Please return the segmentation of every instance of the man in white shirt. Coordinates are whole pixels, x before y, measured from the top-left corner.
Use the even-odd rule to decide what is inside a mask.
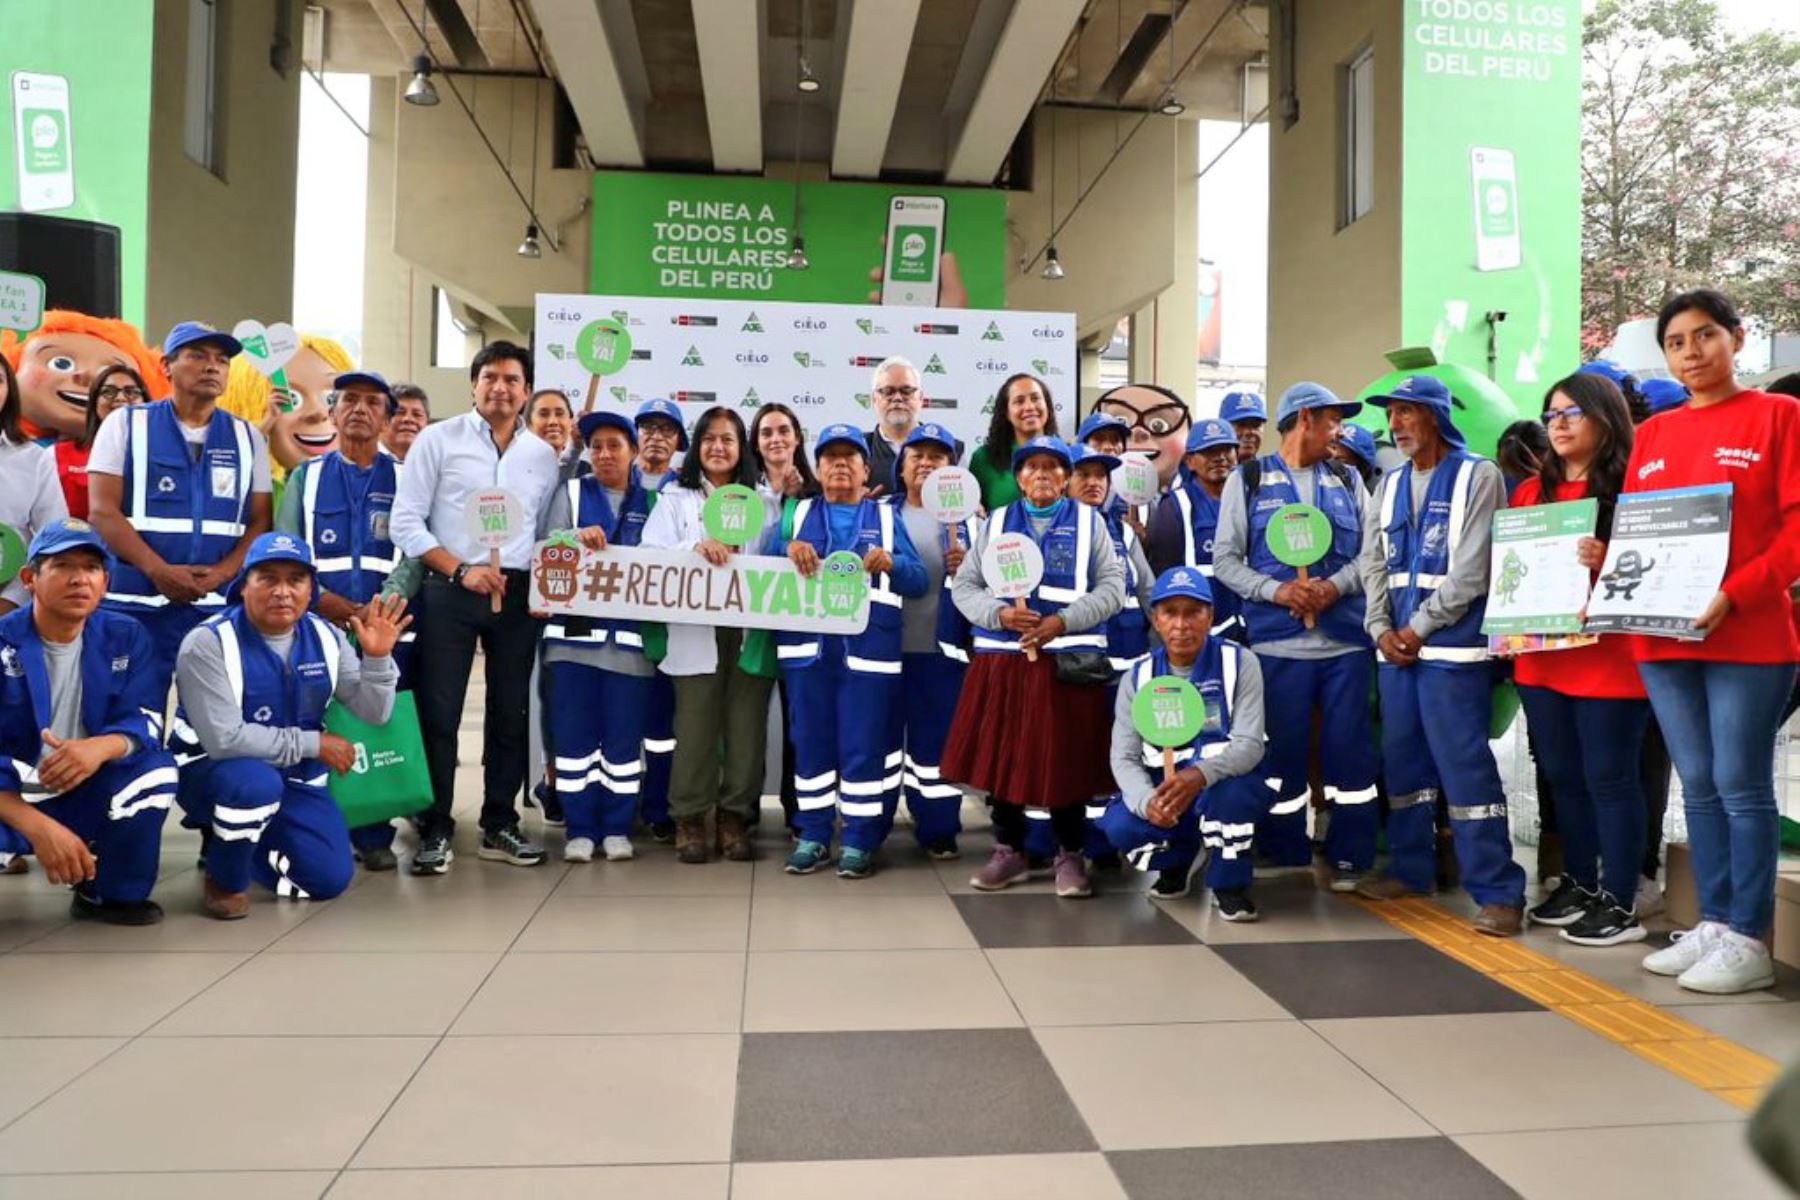
[[[412,444],[400,479],[391,518],[393,541],[407,557],[422,559],[426,571],[418,602],[424,618],[417,643],[417,705],[434,795],[433,807],[421,815],[421,842],[410,869],[420,875],[447,874],[451,862],[452,810],[458,731],[476,643],[486,656],[486,703],[483,730],[484,792],[480,857],[523,866],[539,865],[545,851],[521,833],[516,801],[527,774],[529,682],[541,624],[527,612],[528,561],[540,512],[559,483],[557,451],[524,428],[519,418],[531,389],[530,352],[510,342],[485,345],[470,364],[474,410],[427,427]],[[496,487],[514,494],[522,508],[517,535],[499,551],[501,571],[489,566],[488,551],[473,542],[466,529],[465,507],[473,493]]]

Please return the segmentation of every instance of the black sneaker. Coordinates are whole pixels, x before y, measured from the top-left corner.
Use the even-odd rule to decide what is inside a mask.
[[[674,844],[676,833],[676,824],[672,819],[660,822],[653,822],[649,824],[650,833],[653,841],[658,844]]]
[[[422,837],[411,864],[411,874],[419,876],[448,874],[454,856],[447,835],[431,835]]]
[[[1560,937],[1577,945],[1603,947],[1645,940],[1647,932],[1637,919],[1633,911],[1624,909],[1608,893],[1602,892],[1594,896],[1589,906],[1579,919],[1560,930]]]
[[[147,926],[160,923],[164,916],[163,910],[156,902],[146,899],[138,901],[103,900],[93,894],[86,884],[73,888],[70,910],[71,917],[78,920],[95,920],[115,926]]]
[[[1572,925],[1584,916],[1595,897],[1574,883],[1571,877],[1565,874],[1559,878],[1557,886],[1546,900],[1528,911],[1529,920],[1537,924],[1560,927]]]
[[[930,859],[938,861],[948,861],[960,859],[960,851],[955,837],[932,840],[924,845],[925,852]]]
[[[395,870],[397,866],[397,858],[391,847],[384,845],[355,850],[355,856],[368,872],[383,872]]]
[[[1213,903],[1223,920],[1234,922],[1256,922],[1259,918],[1259,912],[1250,897],[1247,889],[1219,889],[1212,893]]]
[[[1124,864],[1121,855],[1116,851],[1109,851],[1090,858],[1090,869],[1097,872],[1114,873],[1122,872]]]
[[[513,865],[530,867],[542,864],[547,856],[545,850],[523,835],[518,827],[514,826],[491,834],[484,834],[477,856],[485,860],[502,861]]]
[[[1190,890],[1191,868],[1183,868],[1161,870],[1149,891],[1151,899],[1168,901],[1177,900],[1187,896]]]

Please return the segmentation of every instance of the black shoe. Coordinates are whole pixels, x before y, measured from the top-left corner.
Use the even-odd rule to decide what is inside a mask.
[[[1109,851],[1089,858],[1090,869],[1097,872],[1116,873],[1123,871],[1123,861],[1121,855],[1116,851]]]
[[[103,900],[93,895],[86,884],[73,889],[70,910],[71,917],[78,920],[95,920],[115,926],[146,926],[160,923],[164,916],[162,908],[152,900],[128,901]]]
[[[1223,919],[1232,922],[1256,922],[1259,918],[1259,912],[1250,897],[1247,889],[1219,889],[1212,892],[1213,904]]]
[[[443,875],[448,874],[454,856],[447,835],[430,835],[422,837],[411,865],[411,873],[416,876]]]
[[[658,844],[673,844],[676,836],[676,823],[672,820],[666,820],[661,822],[651,822],[648,827],[653,841]]]
[[[1601,892],[1594,896],[1591,903],[1579,919],[1561,929],[1560,936],[1565,940],[1578,945],[1603,947],[1645,940],[1647,933],[1632,911],[1623,908],[1608,894]]]
[[[391,847],[384,845],[356,850],[356,856],[366,870],[372,872],[394,871],[397,867],[397,858]]]
[[[1546,900],[1528,911],[1529,920],[1537,924],[1562,927],[1571,925],[1583,918],[1596,896],[1579,887],[1567,874],[1559,878],[1557,886]]]
[[[1029,879],[1036,880],[1050,878],[1054,872],[1054,863],[1050,857],[1038,854],[1026,853],[1026,859]]]
[[[932,840],[926,843],[923,848],[929,859],[940,861],[948,861],[960,859],[960,851],[955,837]]]
[[[486,860],[501,861],[517,866],[534,867],[545,862],[546,854],[544,849],[524,836],[518,827],[514,826],[491,834],[484,834],[478,853],[479,857]]]
[[[1161,870],[1151,887],[1149,893],[1152,899],[1170,901],[1182,898],[1189,894],[1191,875],[1191,867]]]
[[[556,827],[566,827],[566,818],[561,797],[558,793],[546,790],[541,797],[541,804],[544,822],[547,826]]]

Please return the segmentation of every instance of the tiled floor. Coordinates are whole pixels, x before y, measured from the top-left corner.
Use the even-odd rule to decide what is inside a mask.
[[[772,834],[756,866],[683,867],[646,839],[638,862],[522,870],[476,861],[467,828],[450,877],[361,876],[342,899],[305,907],[258,896],[249,920],[225,927],[200,919],[190,836],[170,828],[159,897],[171,916],[152,931],[74,927],[41,874],[0,880],[0,1197],[624,1197],[671,1200],[1028,1196],[1046,1198],[1304,1197],[1481,1200],[1491,1197],[1774,1197],[1780,1194],[1745,1149],[1742,1111],[1292,875],[1258,885],[1265,920],[1250,926],[1219,922],[1201,894],[1163,908],[1142,897],[1142,878],[1103,877],[1098,900],[1059,902],[1039,883],[999,896],[970,895],[965,882],[988,835],[970,833],[961,864],[928,864],[900,833],[869,882],[784,876]],[[1695,997],[1636,970],[1642,947],[1582,953],[1538,932],[1526,944],[1771,1058],[1800,1055],[1800,982],[1736,1000]]]

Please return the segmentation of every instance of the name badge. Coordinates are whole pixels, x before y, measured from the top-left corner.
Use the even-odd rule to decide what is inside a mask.
[[[211,488],[213,497],[221,499],[233,499],[237,497],[236,470],[234,466],[215,466],[211,467]]]

